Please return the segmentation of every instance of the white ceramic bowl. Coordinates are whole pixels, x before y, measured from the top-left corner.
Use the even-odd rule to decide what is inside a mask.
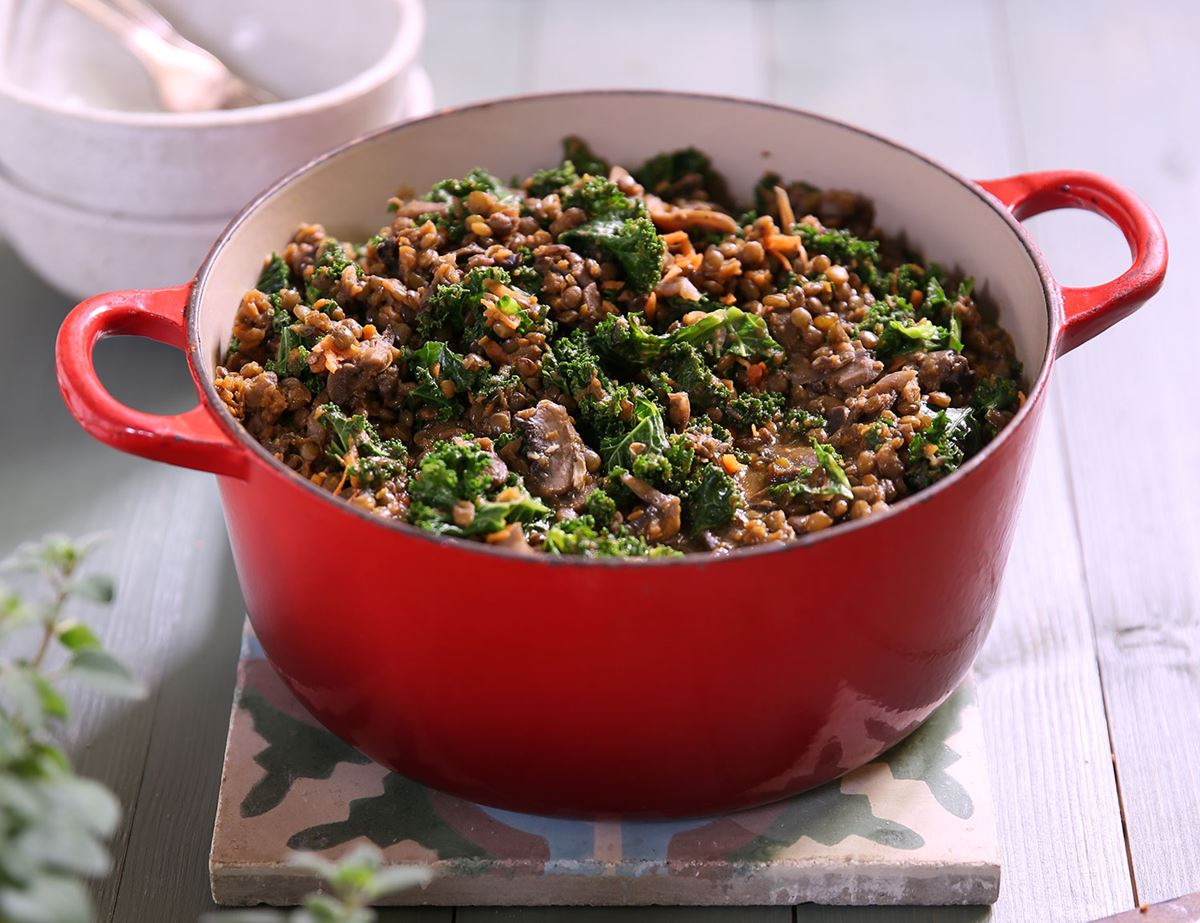
[[[151,83],[137,62],[106,32],[62,0],[0,0],[0,73],[0,165],[25,190],[101,213],[152,218],[226,219],[260,189],[321,152],[395,119],[425,31],[422,0],[358,0],[335,10],[324,0],[204,0],[157,0],[157,5],[186,36],[211,49],[241,75],[281,96],[282,102],[240,109],[184,114],[156,111]]]
[[[125,288],[151,288],[177,284],[191,278],[227,221],[227,216],[207,219],[172,219],[122,216],[93,211],[33,192],[0,168],[0,236],[6,237],[25,263],[50,285],[77,300],[99,292]],[[401,113],[406,119],[428,114],[433,108],[432,84],[419,66],[410,72],[402,99]],[[70,241],[83,241],[83,246],[71,246]],[[63,259],[67,249],[71,257]]]

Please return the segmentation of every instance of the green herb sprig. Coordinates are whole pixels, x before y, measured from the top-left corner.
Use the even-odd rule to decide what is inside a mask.
[[[0,919],[14,923],[88,923],[94,911],[83,880],[104,876],[111,870],[107,842],[119,823],[120,807],[116,797],[103,785],[75,774],[60,743],[70,715],[63,685],[74,683],[111,697],[138,698],[144,690],[129,669],[105,650],[96,633],[71,613],[80,603],[111,604],[115,594],[113,580],[106,575],[82,572],[82,565],[99,540],[95,537],[73,541],[55,534],[22,546],[1,566],[7,571],[25,575],[26,592],[0,585],[0,647],[28,653],[0,658]]]

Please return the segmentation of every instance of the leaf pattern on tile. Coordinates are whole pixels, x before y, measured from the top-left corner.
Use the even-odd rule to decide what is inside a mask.
[[[267,743],[266,747],[254,756],[254,761],[266,771],[242,800],[240,810],[243,817],[257,817],[278,807],[284,800],[297,778],[328,779],[338,764],[344,762],[363,764],[370,763],[369,759],[323,727],[296,719],[275,708],[264,695],[246,687],[238,705],[251,715],[256,733]]]
[[[947,772],[948,767],[961,760],[961,755],[946,743],[962,726],[962,715],[965,709],[974,707],[973,692],[961,688],[951,699],[960,699],[952,704],[951,700],[936,710],[918,730],[878,759],[888,765],[894,778],[898,779],[920,781],[926,785],[937,802],[947,811],[957,817],[967,819],[974,814],[974,803],[964,786]]]
[[[494,858],[486,849],[467,839],[443,820],[432,803],[425,787],[396,773],[391,773],[384,778],[382,794],[351,801],[346,820],[315,826],[299,831],[288,840],[288,847],[297,850],[326,850],[363,836],[382,849],[403,841],[412,841],[435,852],[440,859],[481,859]]]
[[[728,855],[728,859],[739,861],[769,861],[780,851],[796,843],[801,837],[806,836],[826,846],[836,845],[849,836],[857,835],[888,847],[907,850],[919,849],[926,842],[917,832],[898,822],[875,816],[868,795],[844,793],[837,780],[796,798],[782,810],[769,827],[753,840]]]

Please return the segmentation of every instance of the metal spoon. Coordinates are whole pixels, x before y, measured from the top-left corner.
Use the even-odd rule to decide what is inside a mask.
[[[193,112],[244,107],[278,101],[278,97],[237,77],[214,55],[181,36],[164,16],[143,0],[114,0],[120,8],[98,0],[66,0],[70,4],[116,36],[147,70],[163,108],[173,112]]]

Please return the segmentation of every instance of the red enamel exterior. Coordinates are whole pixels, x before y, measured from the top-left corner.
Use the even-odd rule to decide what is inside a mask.
[[[766,802],[818,785],[862,764],[902,738],[953,690],[975,658],[991,623],[1046,391],[1035,387],[1026,408],[998,440],[955,475],[885,514],[808,538],[797,545],[676,561],[625,564],[516,556],[374,520],[319,492],[260,453],[212,406],[200,379],[210,374],[189,354],[201,404],[178,417],[157,417],[129,410],[107,395],[92,366],[92,346],[105,334],[143,335],[183,348],[193,305],[182,288],[103,295],[79,305],[63,324],[57,347],[60,386],[72,414],[98,439],[125,451],[218,474],[228,528],[248,611],[267,656],[291,688],[324,724],[380,762],[420,781],[473,800],[517,810],[588,816],[677,816],[717,812]],[[1088,174],[1048,172],[980,184],[1017,217],[1057,207],[1092,207],[1119,224],[1130,243],[1135,266],[1108,286],[1063,291],[1043,272],[1059,354],[1129,313],[1159,288],[1167,265],[1163,231],[1149,208],[1108,180]]]

